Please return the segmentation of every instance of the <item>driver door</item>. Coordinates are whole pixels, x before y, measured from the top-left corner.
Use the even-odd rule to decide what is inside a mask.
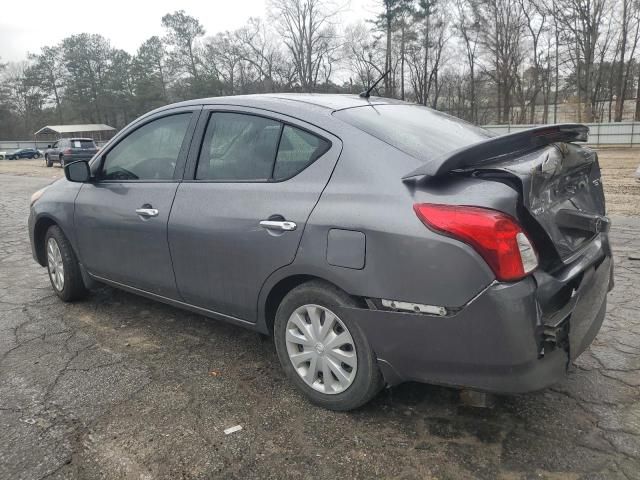
[[[167,240],[167,225],[171,207],[183,170],[200,107],[196,109],[178,109],[145,119],[129,128],[102,155],[97,165],[92,165],[96,180],[82,186],[75,203],[75,226],[80,257],[85,267],[93,276],[173,299],[178,297]]]

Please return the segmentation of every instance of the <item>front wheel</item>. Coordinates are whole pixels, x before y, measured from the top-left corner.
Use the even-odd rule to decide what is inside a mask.
[[[53,225],[48,230],[45,236],[45,245],[47,260],[47,267],[51,284],[55,292],[63,301],[68,302],[81,298],[86,294],[86,288],[83,281],[78,261],[72,248],[68,240],[62,231],[57,225]]]
[[[343,313],[338,315],[338,307],[358,307],[357,303],[348,295],[330,284],[319,281],[313,281],[298,286],[286,295],[277,311],[274,328],[276,350],[281,364],[289,379],[315,404],[335,411],[345,411],[357,408],[371,400],[384,385],[374,354],[360,328]]]
[[[39,159],[41,155],[38,153],[36,153],[33,157],[33,158],[38,159]]]

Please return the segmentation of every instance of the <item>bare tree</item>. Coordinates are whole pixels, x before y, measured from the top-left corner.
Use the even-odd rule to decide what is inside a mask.
[[[498,122],[511,120],[512,101],[513,89],[517,80],[518,71],[523,60],[522,43],[522,36],[524,24],[523,15],[517,0],[480,0],[476,9],[476,15],[481,26],[481,41],[487,55],[488,68],[485,67],[485,73],[496,83],[497,117]]]
[[[348,26],[345,31],[343,47],[343,57],[346,68],[355,74],[360,87],[366,88],[384,73],[384,66],[385,60],[383,52],[379,47],[378,42],[367,28],[363,22],[357,24]]]
[[[524,120],[525,112],[528,106],[529,112],[529,123],[534,123],[535,119],[535,111],[540,91],[542,90],[543,82],[545,56],[541,48],[541,36],[545,29],[546,25],[546,14],[544,10],[539,8],[538,3],[531,0],[518,0],[524,19],[524,24],[526,35],[529,40],[529,49],[531,53],[531,64],[528,70],[531,81],[531,87],[528,92],[524,92],[521,88],[521,115]],[[525,75],[520,75],[516,78],[525,79]]]
[[[263,21],[259,18],[250,18],[247,25],[237,30],[235,34],[238,40],[241,51],[242,59],[247,63],[247,67],[255,70],[259,87],[258,91],[275,91],[276,87],[288,89],[291,87],[295,76],[294,69],[287,60],[284,53],[278,47],[278,43]]]
[[[476,65],[478,52],[479,34],[479,25],[473,14],[474,9],[474,5],[471,0],[455,0],[455,19],[453,23],[453,28],[461,37],[469,71],[469,91],[470,115],[467,117],[473,122],[477,122],[478,116],[476,93]]]
[[[616,57],[619,50],[620,56],[617,64],[616,83],[616,98],[615,115],[614,120],[618,122],[622,121],[624,106],[631,67],[633,62],[640,37],[640,5],[637,0],[621,0],[621,15],[616,17],[620,19],[620,32],[616,50]]]
[[[311,92],[316,89],[318,77],[322,69],[328,61],[332,52],[338,48],[335,29],[332,24],[332,20],[337,14],[339,10],[327,0],[270,0],[271,14],[281,29],[281,35],[292,57],[298,79],[304,91]]]
[[[553,13],[556,18],[567,43],[574,47],[567,50],[574,65],[579,102],[585,107],[579,111],[584,114],[585,121],[590,122],[594,119],[593,88],[598,74],[595,64],[602,33],[602,26],[609,0],[555,0]]]

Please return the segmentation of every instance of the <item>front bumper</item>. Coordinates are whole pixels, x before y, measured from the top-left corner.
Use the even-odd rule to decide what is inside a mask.
[[[563,379],[571,358],[576,358],[592,342],[600,328],[606,312],[606,296],[612,285],[612,261],[607,239],[604,235],[575,263],[552,276],[545,274],[530,276],[516,283],[494,283],[452,316],[442,317],[393,311],[350,308],[338,309],[342,315],[353,320],[361,328],[375,353],[386,383],[392,385],[407,381],[415,381],[476,389],[496,393],[521,393],[543,389]]]

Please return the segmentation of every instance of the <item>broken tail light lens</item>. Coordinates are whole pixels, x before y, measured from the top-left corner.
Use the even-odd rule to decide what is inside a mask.
[[[537,254],[530,240],[517,221],[507,214],[490,209],[478,207],[421,203],[414,205],[414,210],[418,217],[426,226],[435,231],[444,234],[468,244],[478,252],[491,268],[499,281],[516,281],[531,273],[538,265],[538,259]]]

